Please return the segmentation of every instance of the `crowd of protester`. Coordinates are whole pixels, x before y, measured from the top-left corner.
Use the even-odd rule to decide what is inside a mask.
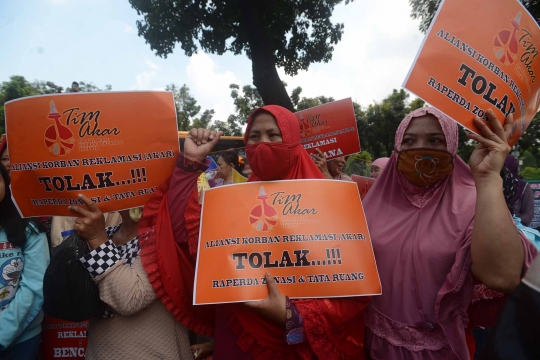
[[[458,125],[434,107],[424,107],[410,113],[401,123],[395,135],[395,148],[389,158],[377,158],[371,165],[371,177],[376,179],[363,203],[382,286],[381,296],[293,300],[281,293],[270,273],[266,274],[269,296],[260,302],[193,306],[193,281],[196,263],[201,215],[197,178],[208,169],[210,152],[220,139],[220,133],[206,129],[191,129],[169,180],[159,187],[143,209],[137,208],[104,215],[95,203],[81,195],[84,206],[71,206],[72,218],[21,219],[10,195],[9,154],[5,141],[0,146],[0,359],[37,359],[40,342],[44,277],[51,249],[62,243],[61,232],[72,228],[88,244],[89,252],[78,259],[98,288],[101,301],[106,305],[102,316],[89,319],[87,359],[203,359],[210,355],[217,359],[259,360],[276,359],[371,359],[375,360],[518,359],[540,358],[537,323],[540,318],[540,266],[535,245],[522,229],[531,222],[534,204],[530,186],[519,178],[518,161],[510,155],[507,141],[513,125],[511,114],[502,125],[491,112],[487,113],[488,123],[475,119],[482,135],[468,134],[470,139],[479,142],[467,163],[458,156]],[[310,156],[301,144],[298,121],[292,112],[271,104],[254,110],[249,119],[244,137],[247,162],[253,172],[247,181],[267,181],[301,179],[325,179],[353,181],[344,171],[349,157],[340,157],[327,161],[322,150]],[[236,176],[243,176],[245,160],[232,150],[218,155],[216,174],[209,182],[211,187],[232,185]],[[417,169],[418,161],[437,162],[438,172],[427,178]]]

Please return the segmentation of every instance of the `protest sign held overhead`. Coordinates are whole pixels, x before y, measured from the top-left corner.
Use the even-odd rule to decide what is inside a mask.
[[[540,106],[540,59],[537,54],[540,47],[540,29],[534,18],[528,12],[519,1],[495,0],[443,0],[406,79],[403,86],[459,123],[474,132],[480,133],[473,123],[474,115],[486,120],[486,110],[491,109],[502,124],[508,114],[513,113],[515,123],[509,143],[513,145],[525,131]]]
[[[352,99],[348,98],[321,105],[294,113],[300,122],[301,138],[301,142],[308,153],[315,154],[318,147],[324,154],[327,160],[360,152],[360,145]]]
[[[74,216],[68,209],[68,205],[81,204],[76,195],[83,194],[92,199],[105,212],[131,208],[144,205],[156,187],[162,184],[172,173],[179,148],[176,115],[172,94],[168,92],[113,92],[99,93],[51,95],[18,99],[5,104],[7,138],[11,159],[12,195],[23,217],[54,215]]]
[[[275,279],[281,292],[292,298],[329,297],[342,297],[381,294],[381,287],[370,238],[357,187],[354,183],[328,180],[294,180],[290,181],[259,182],[234,185],[207,190],[204,194],[193,304],[238,302],[263,299],[268,295],[264,274],[269,271]],[[223,204],[235,204],[224,211]]]

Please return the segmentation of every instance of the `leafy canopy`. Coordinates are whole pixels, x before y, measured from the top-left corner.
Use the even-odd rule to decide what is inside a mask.
[[[158,56],[166,57],[171,54],[178,42],[187,56],[191,56],[200,49],[208,53],[221,55],[228,51],[238,55],[244,51],[251,60],[251,48],[249,42],[246,13],[240,10],[245,6],[245,1],[237,0],[193,0],[181,1],[159,0],[129,0],[132,6],[144,19],[137,21],[138,34],[143,37]],[[344,27],[341,23],[333,24],[330,19],[334,8],[344,0],[248,0],[256,2],[258,13],[262,15],[265,34],[274,52],[276,66],[283,67],[287,74],[296,75],[299,70],[306,70],[312,62],[329,61],[332,57],[333,45],[340,42]],[[354,0],[345,0],[346,5]]]

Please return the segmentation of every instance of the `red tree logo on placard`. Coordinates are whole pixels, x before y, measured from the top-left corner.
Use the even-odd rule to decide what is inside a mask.
[[[50,102],[50,111],[48,118],[54,121],[53,125],[49,126],[46,130],[44,136],[45,144],[49,150],[51,152],[55,155],[59,155],[61,156],[69,153],[74,146],[75,140],[72,131],[66,126],[60,123],[61,114],[57,110],[53,101]]]
[[[277,223],[278,218],[277,211],[270,205],[267,202],[268,197],[265,192],[263,186],[261,186],[259,195],[256,199],[261,201],[261,204],[257,205],[250,211],[249,220],[251,225],[258,231],[267,231],[272,229]]]
[[[304,118],[302,114],[300,116],[299,122],[301,135],[302,137],[306,137],[310,135],[311,133],[312,126],[311,126],[310,122],[305,119]]]
[[[516,60],[518,52],[518,44],[517,33],[520,29],[520,25],[521,11],[512,22],[511,20],[512,30],[505,29],[500,31],[496,36],[493,41],[495,53],[500,62],[506,65],[510,65]]]

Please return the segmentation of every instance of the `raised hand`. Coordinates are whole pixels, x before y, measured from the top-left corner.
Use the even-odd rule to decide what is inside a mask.
[[[255,311],[259,315],[267,320],[280,326],[284,326],[287,320],[286,305],[286,297],[280,292],[274,279],[268,271],[265,276],[269,292],[269,296],[260,301],[257,301],[245,303],[245,305]]]
[[[504,126],[498,121],[494,113],[490,109],[486,113],[488,121],[492,129],[483,121],[476,116],[474,120],[476,126],[480,129],[481,135],[470,133],[466,133],[469,138],[478,142],[479,144],[472,153],[469,163],[472,172],[476,182],[482,181],[486,179],[494,179],[500,177],[500,172],[504,164],[504,162],[511,149],[508,142],[512,129],[514,123],[512,114],[508,115],[505,120]]]
[[[188,158],[195,161],[202,162],[204,161],[213,148],[217,143],[223,133],[222,131],[217,132],[207,129],[198,129],[194,128],[189,131],[184,144],[184,155]]]
[[[83,195],[79,195],[79,199],[86,205],[88,209],[81,206],[70,206],[69,210],[80,216],[75,220],[74,229],[82,239],[86,240],[91,249],[94,249],[109,240],[105,228],[105,220],[103,214],[96,204]]]

